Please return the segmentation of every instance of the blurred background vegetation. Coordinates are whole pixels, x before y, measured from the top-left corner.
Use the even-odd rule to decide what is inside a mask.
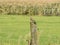
[[[26,2],[21,3],[17,2],[3,2],[5,3],[1,2],[0,3],[0,14],[3,15],[1,14],[8,15],[39,15],[43,16],[41,15],[46,16],[60,16],[60,3],[48,3],[41,5],[40,3],[39,5],[37,4],[25,3]]]

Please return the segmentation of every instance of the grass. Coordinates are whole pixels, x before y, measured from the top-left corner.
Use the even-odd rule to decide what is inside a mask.
[[[2,45],[7,45],[6,44],[7,42],[9,44],[10,42],[10,45],[14,45],[12,44],[17,45],[19,38],[21,38],[20,43],[22,44],[20,45],[24,45],[24,41],[23,40],[25,39],[23,39],[25,35],[25,34],[29,33],[29,17],[17,16],[9,16],[5,15],[7,16],[0,16],[0,45],[1,45],[2,42]],[[5,43],[5,44],[4,44],[4,43]]]
[[[39,30],[43,30],[43,32],[40,36],[40,45],[48,45],[50,43],[52,45],[52,44],[56,45],[53,43],[56,43],[58,45],[59,44],[60,45],[60,35],[59,37],[60,33],[60,17],[54,17],[56,16],[48,17],[36,17],[35,15],[34,19],[36,20]]]
[[[16,16],[18,15],[14,16],[16,15],[12,16],[11,14],[11,16],[7,15],[2,16],[4,15],[0,15],[0,45],[28,45],[25,38],[26,34],[28,34],[30,29],[29,22],[29,17],[27,16]],[[39,45],[48,45],[50,42],[51,45],[57,43],[55,44],[60,44],[60,17],[51,16],[53,17],[49,16],[51,17],[44,16],[46,17],[42,16],[34,16],[32,17],[36,20],[38,28],[39,28],[39,31],[43,31],[43,33],[37,35],[40,35],[39,40]]]

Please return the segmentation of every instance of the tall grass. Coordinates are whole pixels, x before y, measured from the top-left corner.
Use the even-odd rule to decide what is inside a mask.
[[[0,2],[0,14],[3,15],[1,14],[14,15],[37,15],[50,16],[60,16],[60,3],[53,3],[49,4],[49,3],[41,5],[37,4],[34,4],[23,2],[18,3],[20,2]]]

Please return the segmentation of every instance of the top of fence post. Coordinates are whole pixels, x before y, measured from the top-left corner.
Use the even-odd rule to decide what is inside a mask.
[[[36,25],[36,21],[31,17],[30,18],[30,23],[32,23]]]

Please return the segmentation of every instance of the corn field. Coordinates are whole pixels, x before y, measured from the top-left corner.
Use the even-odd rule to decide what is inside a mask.
[[[23,2],[24,3],[14,2],[0,2],[0,14],[3,15],[1,14],[10,15],[37,15],[50,16],[59,16],[60,15],[59,11],[60,13],[60,3],[54,3],[48,4],[50,3],[45,4],[41,5],[43,4],[34,4],[32,5],[31,3],[27,3]]]

